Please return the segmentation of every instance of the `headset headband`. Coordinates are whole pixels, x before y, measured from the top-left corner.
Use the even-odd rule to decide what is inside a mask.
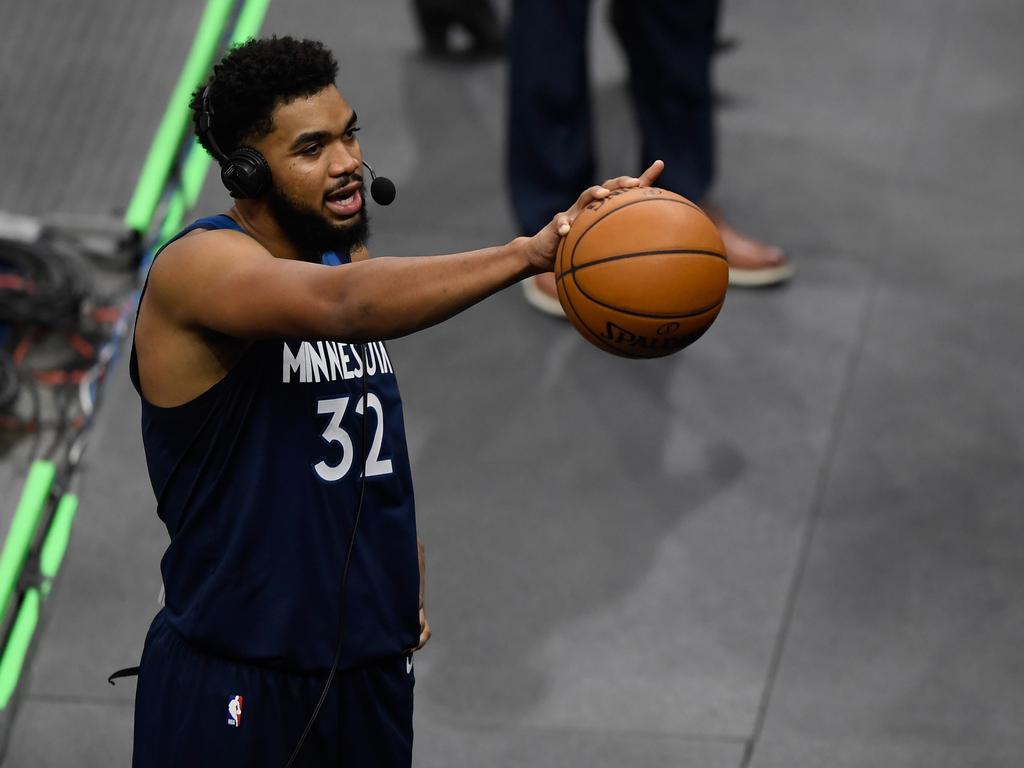
[[[212,131],[212,121],[214,110],[210,99],[211,83],[205,86],[201,95],[201,109],[198,122],[199,134],[206,142],[212,150],[215,157],[222,166],[228,163],[229,159],[219,146]]]
[[[214,110],[211,100],[212,81],[204,87],[201,97],[200,112],[198,116],[198,135],[206,144],[221,166],[221,180],[234,198],[258,198],[270,187],[271,173],[269,165],[261,154],[251,147],[241,146],[232,151],[230,155],[225,154],[216,141],[212,130]]]

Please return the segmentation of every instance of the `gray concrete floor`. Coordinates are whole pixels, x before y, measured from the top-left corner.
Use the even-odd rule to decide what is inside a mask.
[[[1020,766],[1024,760],[1021,582],[1024,578],[1024,403],[1015,385],[1024,375],[1024,259],[1021,5],[1010,0],[873,0],[863,3],[730,0],[723,27],[743,44],[719,63],[721,168],[716,197],[743,228],[788,247],[800,270],[790,287],[761,293],[733,291],[715,328],[695,346],[667,360],[635,364],[599,354],[565,324],[534,314],[511,289],[441,326],[391,345],[403,388],[429,572],[428,610],[436,636],[417,661],[417,766],[634,766],[796,768],[804,766]],[[502,184],[504,65],[459,68],[422,61],[406,3],[309,2],[272,4],[264,31],[322,37],[340,54],[342,90],[359,111],[366,157],[399,184],[399,201],[375,217],[375,254],[438,253],[503,241],[515,235]],[[127,765],[131,739],[132,685],[108,688],[104,675],[136,660],[159,590],[158,561],[166,541],[144,472],[136,402],[122,366],[91,446],[75,533],[12,731],[7,766]],[[68,37],[60,58],[5,56],[1,94],[37,108],[3,112],[3,161],[21,169],[0,181],[0,206],[34,214],[56,207],[103,214],[124,204],[201,6],[194,1],[138,10],[135,24],[156,38],[120,48]],[[618,53],[595,13],[594,59],[603,173],[634,171],[636,140]],[[63,137],[53,115],[66,114],[95,145]],[[199,207],[220,211],[227,195],[211,181]],[[45,2],[17,18],[26,29],[42,29]]]

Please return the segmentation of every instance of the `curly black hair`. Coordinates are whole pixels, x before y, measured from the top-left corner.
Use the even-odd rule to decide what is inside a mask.
[[[208,153],[214,154],[206,137],[200,135],[199,124],[204,88],[210,86],[209,101],[212,110],[211,131],[217,144],[225,154],[229,154],[244,143],[266,135],[273,129],[272,114],[275,108],[299,98],[311,96],[335,82],[339,65],[332,53],[319,41],[276,36],[266,39],[251,39],[231,49],[215,67],[208,81],[193,92],[190,103],[195,133]]]

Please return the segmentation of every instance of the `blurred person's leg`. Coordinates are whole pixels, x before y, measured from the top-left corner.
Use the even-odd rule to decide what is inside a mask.
[[[630,67],[630,88],[642,137],[640,168],[660,158],[667,164],[658,184],[703,205],[720,230],[730,267],[730,283],[742,285],[770,285],[788,279],[793,269],[781,249],[760,242],[735,230],[716,208],[705,204],[714,177],[715,143],[711,71],[720,7],[718,0],[644,0],[638,3],[627,0],[612,0],[611,21],[623,45]]]
[[[508,45],[510,64],[508,132],[508,178],[512,204],[521,233],[532,235],[548,224],[554,215],[569,206],[592,181],[595,171],[587,65],[587,22],[591,0],[514,0]],[[552,275],[543,275],[523,282],[529,302],[543,311],[561,315]]]
[[[513,206],[521,231],[525,234],[533,234],[549,223],[554,214],[564,209],[590,184],[595,171],[586,54],[586,34],[589,0],[514,0],[509,41],[508,175]]]
[[[713,177],[714,147],[711,78],[710,72],[719,6],[718,0],[645,0],[639,3],[626,0],[614,0],[611,7],[612,24],[623,45],[630,66],[630,87],[641,135],[641,168],[660,158],[667,164],[658,184],[695,201],[705,198]]]

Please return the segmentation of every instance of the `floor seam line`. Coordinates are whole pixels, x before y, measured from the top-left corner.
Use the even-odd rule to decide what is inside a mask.
[[[803,582],[812,543],[821,518],[825,499],[841,436],[844,430],[855,383],[865,349],[879,287],[878,272],[873,270],[856,343],[849,359],[831,425],[823,460],[818,470],[808,518],[799,545],[797,560],[787,593],[754,725],[739,768],[749,768],[756,747],[762,735],[769,705],[771,701]]]
[[[529,722],[508,723],[481,718],[465,717],[450,717],[446,718],[430,718],[433,723],[445,723],[450,725],[499,730],[508,728],[532,731],[555,732],[569,732],[618,736],[633,736],[657,739],[671,739],[683,741],[745,745],[749,739],[743,734],[676,732],[645,729],[613,728],[566,723],[541,724]]]

